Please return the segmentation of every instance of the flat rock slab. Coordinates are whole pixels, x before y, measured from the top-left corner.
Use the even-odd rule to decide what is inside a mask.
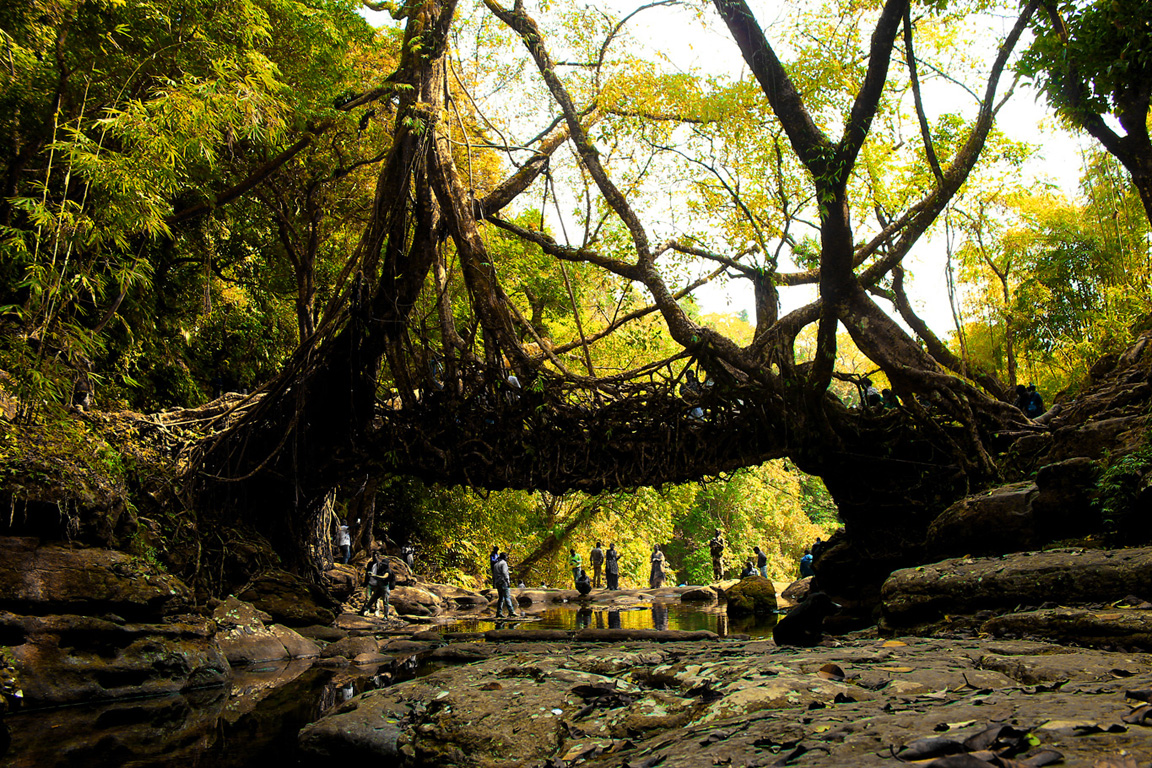
[[[981,631],[999,637],[1041,638],[1046,640],[1092,647],[1110,646],[1118,648],[1152,651],[1152,609],[1109,609],[1091,610],[1080,608],[1059,608],[1009,614],[991,619],[982,625]]]
[[[882,608],[887,626],[902,629],[938,622],[947,615],[974,614],[980,611],[1005,612],[1021,606],[1039,607],[1047,603],[1061,605],[1110,604],[1132,595],[1147,599],[1152,595],[1152,548],[1133,548],[1118,550],[1058,550],[1022,553],[986,558],[958,558],[894,572],[882,586]]]
[[[664,766],[711,768],[715,766],[893,766],[892,753],[923,737],[963,739],[1005,722],[1031,734],[1036,748],[1057,750],[1070,768],[1089,768],[1098,762],[1152,756],[1152,728],[1132,721],[1142,692],[1152,688],[1152,655],[1072,649],[1034,641],[860,638],[810,649],[779,649],[770,641],[666,644],[631,642],[610,647],[572,642],[491,646],[491,657],[472,664],[438,670],[424,677],[357,696],[301,732],[301,745],[310,753],[348,759],[390,759],[394,765],[480,766]]]

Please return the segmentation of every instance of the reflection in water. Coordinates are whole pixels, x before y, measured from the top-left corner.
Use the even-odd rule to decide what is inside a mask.
[[[0,751],[0,763],[6,768],[144,768],[179,765],[227,768],[275,763],[279,768],[331,767],[331,760],[312,763],[297,750],[296,735],[304,725],[360,693],[411,678],[435,667],[411,654],[376,668],[319,669],[301,661],[250,667],[237,672],[229,688],[205,689],[172,696],[9,715],[0,724],[11,732],[11,744],[7,752]],[[769,634],[774,617],[760,624],[753,618],[730,621],[722,605],[698,606],[658,602],[627,607],[570,604],[550,607],[533,615],[540,620],[523,623],[524,628],[707,629],[724,636],[732,633]],[[493,623],[472,619],[444,627],[445,631],[492,630]]]
[[[724,604],[700,605],[655,601],[651,603],[625,607],[579,603],[572,603],[527,609],[530,617],[522,623],[501,623],[500,628],[581,630],[587,628],[640,629],[707,630],[722,636],[745,634],[757,637],[770,636],[777,616],[729,618]],[[483,632],[498,628],[490,619],[470,618],[440,626],[442,632]]]
[[[652,605],[652,617],[654,630],[667,630],[669,625],[669,619],[667,605],[657,602]]]
[[[176,765],[228,768],[275,763],[281,768],[330,768],[330,761],[314,762],[298,751],[296,738],[300,729],[337,705],[362,692],[417,675],[417,658],[407,657],[379,668],[350,667],[336,671],[311,667],[309,661],[268,664],[238,670],[230,687],[203,689],[167,696],[6,715],[2,724],[11,731],[11,747],[0,755],[3,768],[167,768]]]

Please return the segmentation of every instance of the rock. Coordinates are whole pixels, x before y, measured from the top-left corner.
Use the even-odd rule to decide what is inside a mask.
[[[399,653],[412,654],[428,652],[437,646],[433,643],[399,638],[388,642],[381,650],[393,654]]]
[[[769,580],[759,576],[753,576],[743,579],[737,584],[729,588],[726,593],[728,614],[736,616],[747,615],[767,615],[773,613],[777,606],[775,589],[773,583]]]
[[[715,602],[719,600],[719,594],[717,590],[710,586],[705,586],[689,589],[681,594],[680,599],[684,602]]]
[[[269,661],[285,660],[289,658],[289,653],[276,634],[262,626],[257,627],[243,626],[233,627],[217,632],[216,641],[231,666],[238,666]]]
[[[392,657],[378,652],[367,652],[356,655],[350,662],[359,666],[371,666],[389,663],[393,660]]]
[[[771,642],[683,644],[674,648],[638,641],[625,648],[576,643],[532,646],[485,646],[492,657],[363,694],[338,707],[300,733],[305,752],[407,765],[481,766],[577,764],[589,768],[649,765],[703,768],[725,765],[811,764],[825,766],[880,766],[912,741],[929,737],[964,741],[1004,722],[1027,723],[1037,748],[1058,750],[1068,765],[1093,765],[1110,756],[1152,754],[1152,729],[1122,724],[1121,718],[1142,702],[1125,696],[1152,688],[1152,656],[1075,650],[1040,642],[907,638],[900,640],[847,638],[838,647],[797,650],[775,647]]]
[[[564,630],[534,630],[502,629],[484,632],[484,638],[490,642],[518,642],[568,640],[572,634]]]
[[[362,637],[347,637],[330,644],[322,650],[320,656],[326,658],[341,656],[351,659],[363,653],[375,653],[378,649],[378,641],[372,637],[364,636]]]
[[[439,631],[434,629],[430,629],[417,632],[412,635],[412,640],[440,644],[444,643],[444,635]]]
[[[265,626],[265,622],[271,622],[271,615],[231,595],[216,606],[213,612],[213,619],[219,628],[216,639],[218,645],[232,667],[304,656],[313,657],[320,655],[317,645],[282,625]]]
[[[973,615],[980,611],[1006,612],[1021,606],[1039,606],[1051,602],[1066,606],[1114,602],[1132,593],[1142,597],[1152,595],[1152,548],[1133,548],[1118,550],[1055,550],[1031,553],[1017,553],[998,558],[963,558],[897,571],[885,583],[882,590],[884,624],[889,627],[910,627],[938,622],[946,615]]]
[[[513,590],[513,594],[519,605],[526,607],[535,604],[542,604],[549,601],[548,594],[545,590],[531,590],[527,589],[521,590]],[[495,600],[495,594],[492,599]]]
[[[380,717],[373,720],[367,712],[360,712],[361,703],[357,702],[355,706],[342,705],[327,716],[305,727],[299,734],[299,744],[302,751],[308,754],[331,759],[344,763],[385,760],[397,761],[401,758],[398,742],[404,731],[399,725]],[[351,714],[357,716],[341,716]]]
[[[824,620],[838,608],[824,592],[809,593],[806,599],[787,613],[773,628],[773,638],[778,646],[793,646],[810,647],[819,643],[822,637]]]
[[[443,599],[431,592],[415,587],[398,587],[391,591],[390,602],[399,614],[411,616],[433,616],[442,612]]]
[[[336,600],[347,601],[361,586],[363,569],[351,564],[335,563],[331,569],[324,572],[324,576],[328,591]]]
[[[437,648],[430,653],[427,658],[435,660],[469,662],[488,658],[493,654],[494,650],[492,646],[476,643],[454,643]]]
[[[320,649],[316,643],[293,630],[282,625],[277,624],[268,628],[284,646],[290,658],[296,659],[301,658],[317,658],[320,654]]]
[[[337,604],[319,588],[290,573],[278,570],[270,570],[261,574],[249,583],[237,596],[271,615],[275,621],[290,627],[296,627],[319,624],[330,625],[335,621]]]
[[[1084,647],[1114,647],[1152,651],[1152,611],[1146,609],[1096,610],[1060,608],[1007,614],[990,619],[981,626],[982,631],[997,637],[1036,638]]]
[[[23,616],[0,610],[0,637],[4,637],[4,657],[10,665],[26,705],[44,706],[173,693],[194,688],[226,684],[231,673],[228,662],[214,640],[215,624],[201,617],[172,617],[165,623],[116,623],[93,617],[70,615]]]
[[[780,592],[780,597],[785,599],[794,604],[802,602],[808,596],[814,577],[810,576],[796,580]]]
[[[1096,508],[1098,494],[1096,485],[1101,469],[1099,463],[1084,457],[1078,457],[1044,466],[1037,473],[1035,481],[1039,492],[1032,504],[1033,516],[1044,541],[1056,541],[1086,534],[1100,528],[1100,515]]]
[[[212,618],[221,629],[228,629],[238,627],[263,628],[266,623],[272,622],[272,616],[266,612],[260,610],[251,604],[240,600],[234,596],[229,596],[228,598],[218,603],[213,610]]]
[[[925,548],[933,557],[940,558],[965,554],[985,555],[1029,549],[1037,541],[1037,527],[1033,512],[1033,503],[1039,493],[1036,483],[1024,482],[996,488],[988,492],[964,498],[949,507],[928,526]]]
[[[578,631],[575,635],[576,640],[586,642],[596,642],[619,643],[634,641],[665,642],[693,642],[717,640],[718,636],[714,632],[703,630],[696,631],[676,630],[634,629],[600,629],[590,628]]]
[[[40,545],[39,539],[24,537],[0,537],[0,609],[37,615],[49,613],[91,616],[114,613],[133,621],[146,621],[189,611],[192,604],[192,591],[178,578],[163,572],[142,559],[117,551],[95,548],[73,548],[54,545]]]
[[[347,636],[348,632],[337,627],[316,625],[307,626],[295,629],[302,636],[317,641],[328,643],[334,642]]]

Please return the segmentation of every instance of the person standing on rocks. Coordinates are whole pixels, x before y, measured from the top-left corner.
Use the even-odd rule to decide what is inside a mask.
[[[346,523],[342,523],[337,530],[336,543],[341,552],[342,561],[343,565],[349,563],[351,556],[351,537],[349,527]]]
[[[593,577],[592,582],[594,588],[601,589],[601,573],[604,560],[604,552],[602,548],[601,542],[597,541],[590,554],[590,561],[593,568]]]
[[[800,576],[803,578],[814,576],[813,559],[813,555],[807,550],[800,560]]]
[[[610,543],[609,548],[605,554],[605,566],[607,589],[615,591],[619,589],[619,558],[614,543]]]
[[[569,564],[572,571],[573,579],[574,582],[579,579],[580,574],[582,570],[582,559],[575,549],[570,549],[570,553]]]
[[[756,555],[756,565],[760,575],[764,578],[767,578],[767,556],[758,546],[754,546],[754,551]]]
[[[653,552],[650,558],[651,563],[650,582],[650,588],[655,589],[662,587],[666,575],[665,570],[665,556],[661,551],[659,545],[654,545]]]
[[[716,528],[714,537],[709,542],[709,546],[712,562],[714,580],[718,581],[722,579],[724,574],[723,559],[723,554],[726,547],[726,542],[724,537],[720,528]]]
[[[496,564],[499,558],[499,549],[498,545],[494,545],[490,553],[490,573],[493,585],[495,588],[495,580]]]
[[[517,617],[518,611],[511,595],[511,580],[506,553],[499,553],[493,569],[493,579],[498,595],[496,618],[502,618],[503,610],[507,605],[509,618]]]
[[[377,551],[374,556],[374,562],[369,565],[367,573],[367,585],[369,589],[370,596],[360,615],[366,615],[373,610],[378,600],[382,600],[383,605],[384,617],[388,616],[390,604],[390,591],[395,585],[395,574],[391,571],[386,555],[381,551]]]

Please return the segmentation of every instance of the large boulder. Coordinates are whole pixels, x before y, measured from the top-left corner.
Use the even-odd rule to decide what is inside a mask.
[[[681,601],[686,602],[715,602],[719,600],[720,595],[718,590],[711,586],[703,586],[689,589],[683,592],[680,597]]]
[[[398,586],[390,593],[390,602],[399,615],[418,616],[433,616],[442,612],[444,600],[438,595],[425,589],[409,586]]]
[[[214,640],[215,624],[201,617],[171,617],[163,623],[131,623],[113,615],[102,618],[74,615],[23,616],[0,611],[0,634],[6,646],[3,653],[13,668],[25,702],[36,707],[171,693],[193,688],[226,684],[230,674],[229,663]]]
[[[939,558],[968,554],[985,555],[1016,551],[1031,548],[1037,540],[1037,527],[1033,512],[1033,504],[1040,491],[1034,482],[1023,482],[997,488],[988,492],[961,499],[943,512],[928,527],[926,548],[932,557]]]
[[[1006,612],[1021,606],[1109,604],[1133,595],[1152,600],[1152,548],[1132,548],[1120,550],[1085,550],[1067,549],[1013,554],[995,558],[959,558],[899,571],[892,574],[882,587],[882,607],[885,625],[894,628],[906,628],[935,623],[947,616],[972,615],[981,611]]]
[[[265,626],[271,619],[270,615],[232,596],[215,607],[213,615],[219,629],[216,640],[231,665],[235,666],[294,658],[313,658],[319,655],[319,647],[312,641],[281,625]]]
[[[178,578],[162,571],[141,558],[117,551],[97,548],[76,548],[54,545],[41,545],[38,539],[23,537],[0,537],[0,608],[18,613],[41,614],[48,613],[90,615],[112,613],[126,619],[153,620],[169,615],[187,612],[192,604],[192,591]]]
[[[751,576],[743,579],[737,584],[726,590],[727,608],[728,613],[735,616],[752,615],[768,615],[773,613],[777,607],[775,587],[772,581],[759,576]]]
[[[136,557],[112,550],[40,544],[38,539],[10,537],[0,539],[0,655],[4,659],[5,677],[30,702],[40,706],[177,692],[188,688],[225,684],[230,673],[228,662],[214,641],[215,623],[189,613],[192,592],[181,580]]]
[[[238,593],[237,597],[270,614],[277,622],[290,627],[301,627],[315,624],[330,625],[335,621],[337,605],[323,590],[293,574],[279,570],[268,570],[256,577]]]

